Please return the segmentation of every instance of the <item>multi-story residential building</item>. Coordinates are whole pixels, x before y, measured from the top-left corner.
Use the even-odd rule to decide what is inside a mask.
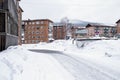
[[[84,28],[85,30],[85,26],[81,26],[81,24],[77,24],[69,23],[66,24],[62,23],[55,23],[53,27],[53,37],[55,40],[58,39],[66,39],[75,38],[81,34],[79,33],[81,29],[83,29]]]
[[[21,14],[22,13],[18,13],[18,9],[20,9],[19,5],[19,1],[21,0],[0,0],[0,51],[1,51],[12,45],[17,45],[18,43],[18,28],[21,27],[17,25],[21,25],[20,19],[18,19],[22,16],[20,15],[18,14]],[[18,18],[18,15],[20,16]]]
[[[120,34],[120,19],[116,22],[117,24],[117,34]]]
[[[22,13],[23,11],[21,7],[19,5],[18,10],[18,44],[21,45],[22,44],[21,35],[22,22]]]
[[[92,24],[88,24],[86,27],[88,31],[88,36],[91,37],[97,36],[104,37],[113,37],[116,33],[116,27],[114,26],[110,26],[96,23],[90,23]]]
[[[53,37],[55,40],[60,39],[65,39],[66,33],[66,28],[65,24],[61,23],[54,23],[53,28]]]
[[[23,25],[22,28],[23,28],[22,31],[22,42],[26,44],[32,44],[42,42],[48,42],[53,39],[53,34],[52,36],[53,32],[53,21],[52,21],[48,19],[37,19],[35,20],[23,20],[22,25]]]

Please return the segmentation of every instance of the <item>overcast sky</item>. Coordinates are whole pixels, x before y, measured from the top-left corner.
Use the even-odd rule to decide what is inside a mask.
[[[23,19],[50,19],[54,21],[59,21],[64,17],[68,17],[68,19],[75,19],[87,21],[96,22],[105,23],[109,23],[114,24],[119,18],[120,20],[120,0],[21,0],[20,4],[23,10],[24,10],[23,15]]]

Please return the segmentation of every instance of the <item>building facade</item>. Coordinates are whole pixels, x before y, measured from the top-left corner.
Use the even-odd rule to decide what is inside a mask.
[[[40,19],[36,20],[23,20],[22,23],[22,43],[27,44],[33,44],[41,42],[48,42],[53,39],[53,22],[51,20],[47,19]]]
[[[53,38],[56,40],[61,39],[65,39],[66,33],[65,28],[66,30],[66,28],[65,24],[61,23],[54,23],[53,28]]]
[[[117,34],[120,34],[120,19],[116,22],[117,24],[116,28],[117,26]]]
[[[88,36],[91,37],[99,36],[100,37],[112,37],[116,34],[117,30],[116,32],[116,27],[114,26],[110,26],[96,23],[90,23],[92,24],[88,24],[86,27],[88,32]]]
[[[85,28],[80,28],[76,29],[75,33],[76,37],[74,38],[88,38],[89,37],[88,34],[88,30]]]
[[[20,0],[0,0],[0,51],[1,51],[12,45],[17,45],[18,43],[18,28],[20,24],[18,21],[19,19],[18,15],[19,3]]]

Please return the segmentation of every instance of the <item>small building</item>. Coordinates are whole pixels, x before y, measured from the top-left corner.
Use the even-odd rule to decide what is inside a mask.
[[[76,33],[76,38],[88,38],[88,30],[85,28],[80,28],[76,29],[75,35]]]
[[[116,25],[117,28],[117,34],[120,34],[120,19],[116,22],[117,26]]]
[[[86,31],[87,33],[85,26],[86,25],[78,24],[73,24],[72,29],[71,27],[72,33],[72,38],[85,37],[86,37]]]
[[[53,38],[56,40],[61,39],[65,39],[66,35],[66,28],[65,24],[61,23],[54,23],[53,28]]]
[[[29,20],[23,20],[22,23],[22,34],[21,32],[22,36],[22,43],[25,44],[33,44],[41,42],[49,42],[49,40],[53,39],[53,21],[52,21],[48,19],[37,19],[33,20],[27,19]]]
[[[88,36],[91,37],[99,36],[100,37],[113,37],[116,33],[116,27],[114,26],[110,26],[102,24],[96,23],[91,23],[86,26],[86,27],[88,31]]]

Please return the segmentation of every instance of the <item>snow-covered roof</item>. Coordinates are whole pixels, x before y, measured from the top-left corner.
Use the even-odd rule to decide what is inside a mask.
[[[101,23],[90,23],[85,26],[87,27],[93,26],[96,27],[116,27],[114,26],[108,25]]]
[[[54,23],[53,26],[55,27],[56,26],[60,26],[62,27],[66,24],[60,23]]]
[[[120,23],[120,18],[119,20],[115,23]]]

